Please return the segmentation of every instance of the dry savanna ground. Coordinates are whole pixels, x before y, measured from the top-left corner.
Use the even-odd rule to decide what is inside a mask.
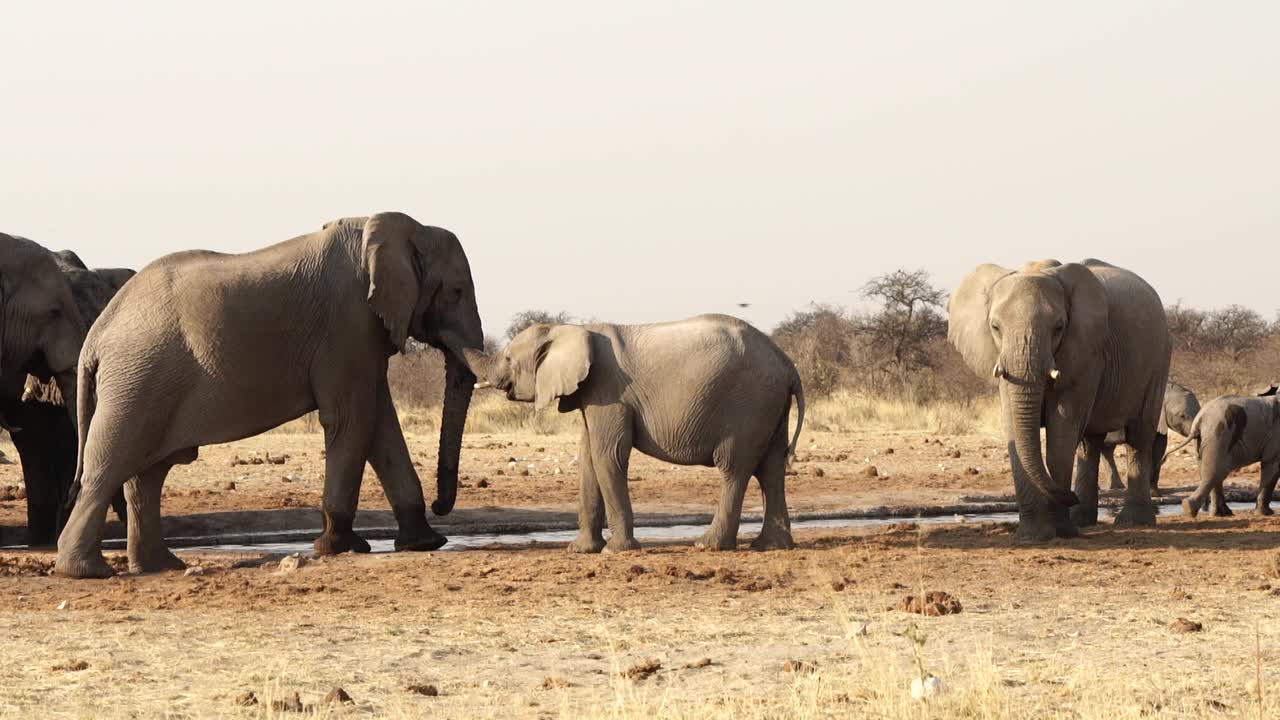
[[[639,554],[581,557],[547,545],[405,555],[344,556],[293,564],[261,554],[185,553],[197,571],[79,582],[48,576],[51,551],[0,552],[1,717],[281,717],[1094,718],[1280,717],[1280,625],[1280,521],[1240,512],[1234,519],[1186,521],[1170,506],[1157,529],[1117,530],[1104,524],[1081,539],[1028,547],[1013,544],[1009,525],[972,523],[797,531],[798,549],[772,553],[694,551],[687,542],[651,543]],[[993,430],[890,429],[856,432],[806,431],[788,491],[793,513],[998,500],[1012,490],[1002,441]],[[171,474],[164,501],[169,535],[316,527],[323,465],[320,437],[303,426],[204,451],[200,460]],[[455,533],[490,523],[572,523],[576,492],[576,435],[474,432],[465,441],[459,509],[440,526]],[[637,456],[631,468],[637,509],[648,516],[708,512],[718,495],[718,476],[707,469],[674,468]],[[410,427],[410,445],[429,479],[435,458],[433,429]],[[366,525],[389,525],[378,484],[369,477],[362,500]],[[937,591],[954,598],[928,606],[957,613],[932,616],[903,612],[904,598]],[[1165,487],[1186,489],[1195,473],[1190,457],[1178,456],[1167,467]],[[0,521],[13,541],[25,510],[21,500],[0,500]],[[941,692],[923,702],[911,698],[911,683],[923,673],[941,678]],[[0,465],[0,498],[14,495],[20,476],[15,465]],[[324,702],[335,686],[350,696],[350,704]],[[1245,488],[1255,482],[1247,473],[1232,479]],[[760,511],[755,493],[746,510]]]

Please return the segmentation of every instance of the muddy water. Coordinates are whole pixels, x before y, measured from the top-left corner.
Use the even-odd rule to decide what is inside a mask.
[[[965,523],[1017,522],[1017,512],[997,512],[981,514],[953,514],[911,518],[897,517],[862,518],[830,518],[799,520],[792,522],[792,530],[831,528],[875,528],[902,523],[926,525]],[[448,543],[441,551],[460,551],[495,545],[511,546],[554,545],[566,544],[576,537],[577,530],[553,530],[518,533],[450,534]],[[184,548],[177,552],[247,552],[273,554],[312,553],[312,540],[292,540],[286,542],[238,543],[196,545]],[[636,527],[635,534],[640,541],[693,541],[707,530],[707,525],[679,524],[675,525]],[[390,552],[394,550],[392,538],[369,540],[373,552]],[[761,529],[761,522],[744,522],[740,526],[740,534],[755,534]],[[1238,512],[1251,510],[1254,504],[1245,502],[1231,502],[1229,508]],[[1100,508],[1100,521],[1110,520],[1114,513],[1110,508]]]

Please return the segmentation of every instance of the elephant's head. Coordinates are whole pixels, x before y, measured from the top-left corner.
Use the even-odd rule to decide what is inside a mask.
[[[1192,424],[1200,409],[1200,405],[1196,396],[1188,389],[1176,383],[1171,382],[1166,384],[1166,389],[1163,406],[1165,424],[1184,437],[1190,436]]]
[[[0,234],[0,386],[12,394],[20,393],[28,373],[46,381],[55,380],[74,420],[76,368],[87,328],[77,307],[72,291],[55,255],[44,248],[26,239]]]
[[[561,413],[577,408],[572,398],[589,374],[593,360],[589,331],[580,326],[535,324],[522,331],[500,352],[490,355],[471,352],[467,354],[471,365],[485,380],[480,387],[491,386],[505,392],[509,400],[534,403],[540,410],[556,400]]]
[[[438,494],[432,508],[435,515],[449,514],[456,500],[459,460],[464,426],[475,380],[463,353],[483,348],[483,333],[468,259],[456,235],[445,229],[422,225],[404,213],[386,212],[363,220],[361,250],[363,266],[368,275],[368,304],[382,322],[395,349],[403,350],[409,336],[444,352],[446,361],[446,386],[441,428],[437,476]]]
[[[1039,490],[1065,506],[1079,502],[1069,490],[1053,485],[1045,466],[1039,440],[1046,392],[1064,393],[1074,386],[1095,387],[1102,370],[1109,323],[1109,305],[1104,287],[1088,267],[1049,260],[1029,264],[1016,272],[991,264],[982,265],[966,276],[950,300],[949,338],[973,371],[998,378],[1005,413],[1005,426],[1026,476]]]

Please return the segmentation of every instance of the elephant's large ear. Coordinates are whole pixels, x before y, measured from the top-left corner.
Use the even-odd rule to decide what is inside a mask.
[[[991,289],[998,280],[1010,274],[1011,270],[992,264],[982,264],[965,276],[959,286],[953,293],[949,302],[948,340],[960,352],[966,363],[980,377],[989,378],[998,360],[999,350],[994,341],[989,326],[989,315],[991,300]]]
[[[1084,373],[1084,368],[1097,365],[1096,359],[1103,351],[1109,331],[1109,303],[1105,289],[1094,273],[1085,264],[1069,263],[1048,270],[1047,274],[1057,278],[1065,288],[1068,308],[1066,329],[1054,359],[1066,383],[1072,382]]]
[[[569,325],[557,325],[550,329],[543,344],[539,347],[535,378],[535,402],[538,409],[544,408],[554,400],[572,395],[589,374],[592,358],[589,332],[581,326]]]
[[[363,258],[369,277],[368,301],[372,309],[383,322],[395,347],[403,351],[420,291],[415,246],[411,238],[420,226],[409,216],[396,212],[378,213],[368,219],[363,226]]]

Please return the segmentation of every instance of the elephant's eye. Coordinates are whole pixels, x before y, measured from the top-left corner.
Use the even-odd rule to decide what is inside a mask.
[[[994,333],[999,334],[1000,332],[1000,328],[998,324],[996,323],[992,323],[991,325],[991,329]]]
[[[1059,322],[1059,323],[1055,325],[1054,330],[1055,335],[1062,333],[1065,327],[1064,323]]]

